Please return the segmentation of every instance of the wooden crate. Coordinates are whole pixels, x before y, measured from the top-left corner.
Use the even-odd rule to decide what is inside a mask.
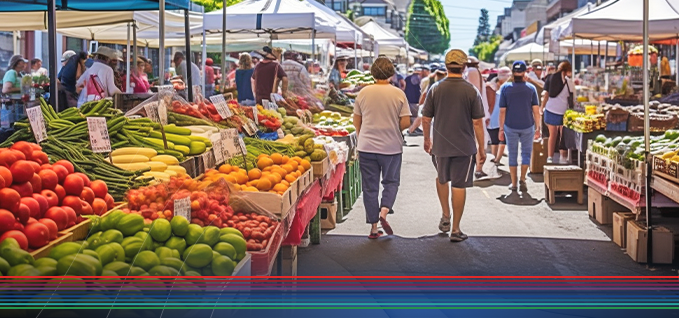
[[[531,174],[542,174],[544,171],[544,166],[547,162],[547,156],[548,139],[546,138],[541,140],[533,141],[533,147],[531,157],[530,166],[530,170]]]
[[[590,187],[588,190],[588,212],[590,216],[596,220],[596,222],[602,225],[605,225],[613,223],[613,212],[626,211],[626,208]]]
[[[50,242],[46,245],[38,249],[30,251],[29,252],[35,260],[40,258],[49,256],[50,251],[56,246],[62,243],[71,242],[72,233],[60,233],[56,239]]]
[[[336,225],[337,203],[333,202],[334,203],[322,203],[319,208],[321,227],[321,229],[326,230],[335,229]]]
[[[636,221],[630,220],[627,226],[626,250],[628,255],[636,262],[643,263],[647,263],[647,245],[648,235],[645,226]],[[663,226],[653,228],[653,264],[672,264],[674,255],[674,236],[672,232]]]
[[[87,238],[90,229],[91,219],[85,219],[84,221],[73,226],[69,228],[63,230],[59,232],[58,231],[59,235],[63,235],[69,233],[73,234],[69,238],[68,242],[78,241]]]
[[[626,246],[627,224],[629,220],[634,220],[635,216],[633,213],[627,212],[614,212],[613,215],[613,240],[619,247],[625,248]]]
[[[330,163],[329,158],[326,157],[325,159],[319,162],[311,162],[313,170],[313,179],[317,179],[325,177],[330,171]]]
[[[555,204],[555,192],[562,191],[577,192],[577,200],[578,204],[583,204],[583,193],[584,177],[583,170],[577,166],[570,165],[568,166],[544,166],[545,195],[546,201],[550,204]]]

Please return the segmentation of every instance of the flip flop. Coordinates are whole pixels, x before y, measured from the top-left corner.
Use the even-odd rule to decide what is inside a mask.
[[[385,232],[389,235],[393,235],[393,231],[386,219],[382,217],[380,217],[379,220],[381,225]]]
[[[376,232],[378,233],[370,233],[368,237],[370,239],[376,239],[382,236],[383,234],[383,232],[381,231]]]
[[[467,239],[468,237],[467,235],[461,232],[451,232],[450,237],[450,241],[453,242],[461,242]]]

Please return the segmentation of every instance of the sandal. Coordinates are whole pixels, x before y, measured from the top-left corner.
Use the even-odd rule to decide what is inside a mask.
[[[393,231],[386,219],[382,217],[380,217],[379,220],[381,225],[385,232],[389,235],[393,235]]]
[[[375,233],[370,233],[368,237],[370,239],[376,239],[383,235],[383,232],[381,231],[379,231]]]
[[[444,233],[446,233],[450,231],[451,229],[450,217],[446,218],[442,217],[440,220],[439,226],[439,230]]]
[[[468,236],[460,231],[461,232],[452,232],[450,235],[450,241],[453,242],[461,242],[467,239],[468,237]]]

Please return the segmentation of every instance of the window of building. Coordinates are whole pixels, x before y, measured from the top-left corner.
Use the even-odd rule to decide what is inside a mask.
[[[362,7],[363,11],[362,15],[367,16],[385,16],[386,14],[386,8],[384,7]]]
[[[72,50],[76,52],[84,51],[85,49],[83,46],[83,40],[81,39],[70,37],[66,37],[66,47],[64,51],[68,50]],[[47,38],[47,35],[45,34],[44,38]]]
[[[4,76],[4,74],[7,70],[9,61],[14,53],[13,32],[0,32],[0,76]]]

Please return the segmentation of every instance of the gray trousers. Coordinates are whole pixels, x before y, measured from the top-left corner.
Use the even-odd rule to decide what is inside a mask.
[[[382,155],[373,153],[359,152],[359,158],[362,181],[363,199],[366,212],[366,221],[369,225],[379,222],[379,214],[382,207],[391,209],[394,204],[400,183],[400,177],[402,158],[402,154],[390,155]],[[383,189],[381,201],[379,197],[379,192],[380,178]]]

